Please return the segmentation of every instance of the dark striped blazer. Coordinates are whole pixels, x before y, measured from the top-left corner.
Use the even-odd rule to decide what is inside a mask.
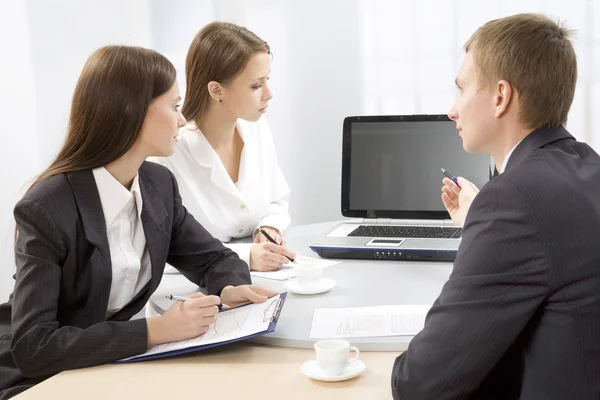
[[[191,281],[199,284],[204,281],[210,294],[218,294],[227,285],[241,285],[251,283],[248,267],[236,254],[210,235],[183,207],[174,176],[166,168],[146,161],[139,170],[139,179],[143,200],[141,218],[151,262],[152,276],[149,282],[128,305],[107,320],[106,315],[111,283],[111,261],[103,212],[92,171],[82,171],[58,175],[42,181],[20,200],[14,210],[18,233],[15,249],[17,267],[14,291],[7,303],[0,305],[0,398],[11,396],[48,377],[64,370],[92,366],[145,352],[147,345],[146,319],[128,320],[142,309],[160,283],[166,261],[174,266]]]
[[[578,142],[563,128],[534,130],[517,146],[509,160],[505,171],[488,182],[473,201],[464,226],[463,236],[451,275],[429,313],[423,330],[412,340],[407,351],[395,360],[392,376],[392,393],[396,399],[600,399],[600,157],[588,145]]]

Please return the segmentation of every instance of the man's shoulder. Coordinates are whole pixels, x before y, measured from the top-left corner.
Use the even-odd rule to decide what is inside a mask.
[[[475,198],[468,213],[473,216],[478,216],[485,219],[494,218],[501,215],[506,216],[512,215],[514,217],[528,215],[535,211],[538,211],[544,207],[544,201],[539,201],[540,193],[540,188],[544,187],[538,183],[545,179],[545,175],[536,173],[531,171],[521,171],[515,170],[507,171],[495,177],[485,184]]]
[[[506,171],[490,180],[481,190],[475,199],[472,206],[476,209],[482,208],[487,212],[498,210],[523,210],[529,215],[538,214],[538,218],[544,218],[560,210],[564,213],[564,206],[575,196],[584,198],[589,194],[585,192],[586,180],[580,180],[578,171],[572,166],[565,166],[543,154],[534,154],[521,162],[514,168]],[[600,185],[599,179],[596,186]]]

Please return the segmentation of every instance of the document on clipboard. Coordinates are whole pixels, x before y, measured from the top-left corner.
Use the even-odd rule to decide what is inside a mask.
[[[278,318],[286,298],[287,293],[282,293],[270,298],[266,302],[258,304],[251,304],[219,312],[214,323],[210,326],[207,332],[198,337],[182,341],[162,344],[152,347],[143,354],[115,361],[115,363],[125,363],[162,358],[197,351],[230,343],[273,332],[275,330]]]

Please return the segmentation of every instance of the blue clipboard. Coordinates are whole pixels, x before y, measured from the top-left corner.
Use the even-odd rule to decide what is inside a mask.
[[[271,321],[268,328],[266,330],[242,337],[210,344],[190,347],[161,353],[138,357],[126,360],[120,360],[112,362],[114,364],[130,363],[150,360],[164,358],[177,355],[195,352],[206,349],[224,345],[235,342],[270,333],[275,331],[279,316],[285,302],[287,296],[287,292],[279,294],[279,299],[276,303],[272,316],[270,317]],[[253,304],[249,304],[240,308],[251,306]]]

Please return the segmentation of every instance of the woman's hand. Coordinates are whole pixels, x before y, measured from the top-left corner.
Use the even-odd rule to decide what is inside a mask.
[[[251,303],[263,303],[269,298],[278,294],[278,292],[257,286],[253,285],[241,285],[239,286],[227,286],[222,289],[220,298],[222,302],[230,307],[236,307],[240,305]]]
[[[250,255],[250,270],[255,271],[274,271],[280,269],[282,265],[291,262],[286,256],[294,260],[296,257],[295,253],[282,246],[271,243],[267,241],[268,242],[254,243],[251,248]]]
[[[158,317],[147,319],[148,333],[148,348],[158,344],[184,340],[194,338],[201,335],[207,331],[211,324],[215,322],[218,311],[218,305],[222,300],[217,296],[206,296],[201,293],[194,293],[188,296],[190,300],[184,301],[178,301],[171,306],[165,313]]]

